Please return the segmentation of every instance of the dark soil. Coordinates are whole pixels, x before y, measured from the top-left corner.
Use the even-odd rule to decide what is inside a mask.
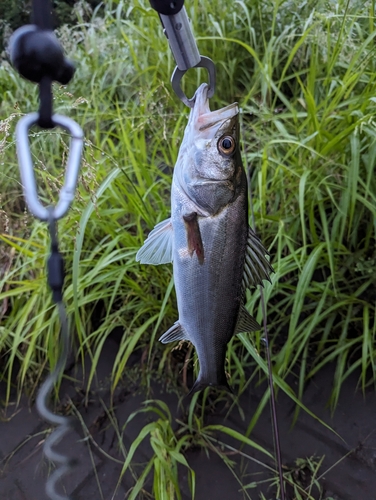
[[[324,457],[317,476],[322,476],[319,481],[323,493],[321,497],[316,486],[310,492],[317,498],[336,500],[376,500],[376,401],[374,388],[364,395],[357,388],[357,375],[352,376],[344,383],[337,408],[333,416],[327,407],[335,368],[329,366],[323,369],[309,385],[304,393],[304,403],[316,416],[324,421],[333,431],[301,410],[296,425],[291,429],[295,405],[287,396],[279,392],[277,405],[284,469],[290,471],[289,477],[304,488],[311,484],[311,469],[305,459],[314,456],[318,459]],[[81,415],[82,422],[76,424],[58,446],[58,451],[78,460],[72,472],[64,476],[61,487],[76,500],[124,500],[135,482],[128,471],[116,489],[122,465],[108,457],[121,460],[117,437],[106,408],[111,406],[109,377],[117,348],[117,343],[110,339],[104,348],[97,372],[97,380],[87,398],[83,381],[85,374],[80,366],[72,367],[71,374],[77,382],[64,380],[61,390],[61,401],[58,408],[61,413],[72,413],[72,402]],[[49,426],[44,423],[26,397],[22,397],[19,405],[12,403],[1,410],[0,433],[0,500],[48,500],[44,490],[45,482],[50,466],[43,456],[42,446]],[[233,500],[247,498],[258,500],[261,490],[268,500],[276,500],[276,489],[266,483],[259,485],[255,483],[273,477],[266,469],[238,453],[239,444],[224,434],[216,434],[219,440],[235,448],[235,452],[215,444],[208,450],[193,446],[186,454],[188,462],[196,474],[196,500]],[[145,395],[139,384],[127,382],[127,387],[118,387],[113,398],[113,414],[121,428],[131,413],[139,409],[146,398],[162,399],[169,407],[173,418],[184,419],[184,411],[179,407],[177,394],[166,392],[158,382],[152,385],[153,394]],[[213,407],[206,417],[206,424],[223,424],[244,434],[263,395],[266,386],[250,387],[240,399],[241,412],[236,406],[229,412],[231,399]],[[268,406],[249,437],[274,454],[270,412]],[[123,440],[127,449],[150,418],[150,413],[141,413],[128,424]],[[136,471],[141,472],[143,466],[151,456],[151,448],[147,437],[139,447],[133,461]],[[187,471],[182,467],[180,480],[183,499],[191,498],[188,486]],[[265,463],[265,456],[250,447],[243,447],[241,452]],[[224,462],[216,450],[227,452],[227,458],[233,462],[233,472]],[[97,445],[90,444],[85,437],[83,422],[89,430]],[[241,490],[238,478],[244,485],[254,483],[254,488],[247,488],[248,498]],[[5,386],[0,384],[0,400],[5,400]],[[288,499],[294,499],[293,486],[288,486]],[[152,487],[152,476],[147,483],[150,492]],[[269,466],[276,466],[269,460]]]

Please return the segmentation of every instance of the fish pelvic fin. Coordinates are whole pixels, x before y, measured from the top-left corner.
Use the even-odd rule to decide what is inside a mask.
[[[159,338],[159,341],[165,344],[170,342],[179,341],[183,340],[190,341],[190,339],[186,331],[182,325],[177,321],[176,323]]]
[[[173,259],[173,230],[171,218],[169,218],[157,224],[149,234],[143,245],[136,254],[136,261],[138,261],[142,264],[151,264],[155,265],[171,263]]]
[[[223,370],[223,374],[217,379],[219,380],[214,381],[209,377],[205,376],[200,372],[197,379],[189,392],[187,396],[191,396],[196,392],[200,391],[208,387],[215,387],[220,389],[224,389],[229,392],[233,394],[233,391],[229,384],[228,384],[226,375]]]

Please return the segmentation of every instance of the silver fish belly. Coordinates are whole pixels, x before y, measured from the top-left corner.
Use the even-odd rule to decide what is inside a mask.
[[[260,327],[244,308],[245,289],[262,283],[262,279],[268,279],[272,269],[266,257],[267,252],[248,224],[247,180],[240,158],[238,112],[236,103],[216,111],[210,112],[207,96],[207,87],[204,83],[196,92],[194,107],[191,112],[174,172],[171,197],[171,218],[158,224],[150,234],[135,258],[142,263],[157,264],[172,262],[179,315],[179,320],[159,339],[165,343],[180,340],[187,340],[194,343],[200,364],[199,375],[191,391],[199,390],[207,386],[228,386],[224,367],[227,344],[235,333],[258,330]]]

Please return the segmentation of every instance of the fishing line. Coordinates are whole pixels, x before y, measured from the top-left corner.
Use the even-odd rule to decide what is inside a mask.
[[[272,417],[272,421],[273,437],[276,459],[279,478],[281,496],[281,500],[285,500],[285,495],[282,466],[282,460],[280,443],[277,412],[275,397],[273,375],[271,358],[269,344],[269,334],[267,324],[267,319],[266,304],[263,287],[259,287],[263,320],[264,342],[266,348],[266,352],[268,371],[268,381],[271,395],[270,402],[270,406]],[[257,235],[253,202],[253,195],[251,187],[251,179],[250,170],[246,153],[245,142],[245,132],[243,118],[243,110],[240,110],[241,131],[244,148],[245,167],[246,169],[248,184],[248,190],[251,209],[251,214],[253,230]]]

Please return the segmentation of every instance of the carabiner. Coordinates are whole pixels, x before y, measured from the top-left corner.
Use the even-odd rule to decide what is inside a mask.
[[[30,128],[39,121],[39,113],[30,113],[19,120],[16,129],[16,146],[24,196],[28,207],[31,213],[36,217],[43,221],[47,221],[51,220],[51,211],[50,207],[46,207],[40,202],[37,190],[37,186],[34,173],[34,168],[30,150],[28,134]],[[55,126],[59,126],[68,131],[71,136],[64,184],[59,194],[59,199],[57,204],[52,210],[52,218],[55,220],[62,218],[68,210],[74,198],[79,172],[83,145],[84,135],[82,129],[74,120],[62,115],[54,114],[52,117],[52,121]]]
[[[181,80],[184,75],[188,70],[181,70],[176,66],[171,78],[172,87],[176,94],[182,102],[186,105],[191,108],[194,106],[194,95],[191,99],[187,97],[182,89],[180,84]],[[216,82],[216,70],[214,62],[210,58],[203,56],[201,56],[200,62],[194,66],[195,68],[202,67],[207,69],[209,76],[209,87],[207,96],[210,98],[214,95]]]

